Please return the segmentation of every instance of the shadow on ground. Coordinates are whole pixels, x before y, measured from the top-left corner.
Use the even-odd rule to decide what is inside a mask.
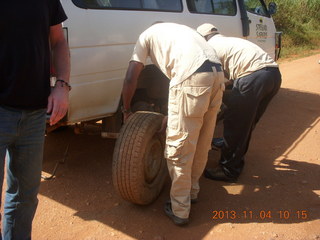
[[[101,139],[99,135],[75,135],[71,129],[53,133],[47,136],[45,149],[44,172],[51,172],[56,161],[63,156],[66,145],[70,144],[68,159],[64,164],[59,166],[56,176],[52,181],[42,181],[40,194],[49,198],[77,211],[75,215],[85,220],[94,220],[118,230],[133,238],[144,239],[153,239],[156,235],[168,239],[200,239],[208,234],[215,225],[225,223],[253,223],[268,222],[289,224],[309,221],[320,218],[320,197],[313,191],[320,190],[320,166],[316,163],[320,157],[315,155],[313,159],[290,159],[288,156],[290,152],[319,121],[320,95],[295,91],[288,89],[281,89],[258,125],[252,137],[252,143],[248,152],[245,170],[237,184],[229,184],[212,181],[202,178],[199,203],[192,205],[190,225],[186,228],[179,228],[173,225],[163,213],[163,203],[168,199],[170,183],[169,178],[164,190],[156,201],[148,206],[137,206],[123,200],[116,195],[112,183],[112,153],[115,140]],[[219,153],[215,151],[210,151],[208,165],[212,166],[218,158]]]

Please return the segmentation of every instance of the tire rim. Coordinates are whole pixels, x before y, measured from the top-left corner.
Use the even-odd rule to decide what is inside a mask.
[[[162,145],[158,138],[153,138],[150,143],[145,155],[144,164],[145,162],[144,169],[144,173],[146,182],[150,184],[154,181],[159,174],[160,171],[162,167],[163,157],[163,153],[162,149],[163,149]]]

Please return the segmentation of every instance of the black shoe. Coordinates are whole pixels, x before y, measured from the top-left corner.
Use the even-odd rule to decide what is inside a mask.
[[[206,168],[204,172],[204,176],[207,178],[214,180],[221,181],[230,182],[234,183],[237,182],[237,177],[231,177],[226,175],[222,168],[218,167],[220,168],[209,169],[211,168]]]
[[[221,149],[224,143],[224,142],[223,138],[213,138],[211,144],[212,149]]]
[[[171,202],[170,200],[166,202],[165,205],[164,209],[165,213],[176,225],[180,226],[188,224],[189,220],[188,218],[182,218],[175,216],[173,212],[172,213]]]

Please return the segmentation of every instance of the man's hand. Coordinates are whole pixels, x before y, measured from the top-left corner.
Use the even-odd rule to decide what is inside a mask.
[[[62,24],[58,24],[50,27],[50,40],[52,59],[53,68],[55,71],[54,75],[57,79],[61,79],[68,82],[70,75],[70,63],[69,48],[62,28]],[[47,113],[51,114],[50,121],[50,125],[54,125],[61,119],[64,117],[68,109],[69,101],[68,97],[69,87],[65,84],[56,83],[55,87],[51,89],[51,93],[48,99]]]
[[[229,80],[225,82],[225,88],[232,88],[232,87],[234,83],[234,81],[233,80]]]
[[[67,112],[69,103],[69,98],[68,100],[69,93],[69,89],[65,86],[61,87],[63,86],[56,85],[53,89],[52,87],[51,93],[48,99],[47,113],[51,114],[50,120],[50,124],[51,126],[55,124],[61,119],[64,117]]]

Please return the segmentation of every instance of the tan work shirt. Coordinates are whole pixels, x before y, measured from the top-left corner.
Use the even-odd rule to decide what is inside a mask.
[[[252,73],[265,67],[278,67],[277,63],[262,49],[258,46],[250,41],[239,38],[233,37],[226,37],[218,33],[209,39],[208,43],[214,48],[217,53],[220,60],[223,66],[226,78],[233,80],[243,77]]]
[[[220,63],[220,62],[214,50],[204,39],[204,38],[193,29],[183,25],[172,23],[158,23],[145,30],[140,36],[135,46],[131,61],[136,61],[145,65],[148,57],[149,56],[154,64],[159,67],[162,72],[170,79],[170,87],[174,86],[182,82],[189,77],[207,60],[216,63]]]

